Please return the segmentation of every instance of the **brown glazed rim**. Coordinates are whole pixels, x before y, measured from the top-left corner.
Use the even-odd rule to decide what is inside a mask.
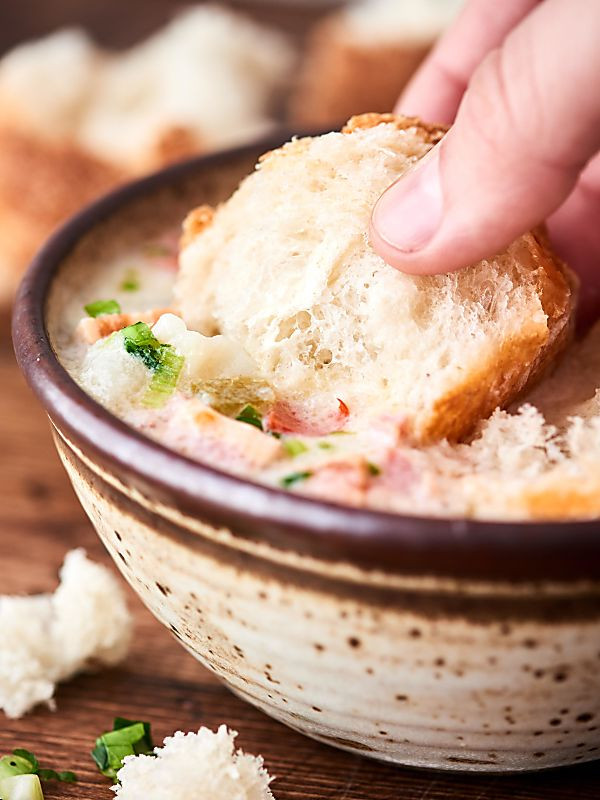
[[[469,520],[413,517],[348,507],[304,497],[244,480],[179,455],[127,426],[84,393],[61,365],[52,349],[45,324],[45,304],[50,286],[60,264],[84,235],[132,202],[161,189],[175,185],[204,169],[275,147],[289,137],[289,131],[280,131],[278,135],[251,145],[186,161],[120,188],[84,209],[60,228],[33,260],[20,286],[13,315],[13,340],[18,363],[57,428],[63,431],[85,454],[145,495],[200,520],[231,529],[236,535],[325,560],[344,560],[364,568],[378,568],[389,572],[491,581],[503,580],[526,581],[600,579],[600,521],[533,523],[501,523]]]

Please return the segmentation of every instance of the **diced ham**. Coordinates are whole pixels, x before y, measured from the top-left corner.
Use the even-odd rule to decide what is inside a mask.
[[[86,317],[80,320],[76,329],[76,335],[87,344],[93,344],[100,339],[104,338],[114,332],[140,321],[152,326],[164,313],[174,313],[172,309],[164,308],[141,312],[118,313],[102,315],[95,317]]]
[[[376,480],[371,482],[368,488],[367,497],[369,506],[388,508],[393,508],[394,499],[401,498],[414,488],[419,478],[419,473],[415,471],[415,467],[406,455],[396,449],[390,449],[378,463],[380,473]]]
[[[268,431],[279,433],[293,433],[308,436],[323,436],[341,430],[347,422],[349,415],[349,409],[343,401],[338,399],[335,406],[316,410],[307,407],[295,406],[283,401],[277,402],[267,415],[265,421],[265,426]]]
[[[368,462],[362,456],[350,456],[342,460],[332,461],[316,468],[309,479],[302,483],[302,493],[319,498],[356,506],[364,506],[367,490],[374,479],[369,470]]]
[[[282,454],[282,447],[279,441],[249,424],[222,415],[196,398],[175,397],[165,408],[161,415],[166,421],[161,437],[164,442],[192,458],[224,468],[263,469]]]

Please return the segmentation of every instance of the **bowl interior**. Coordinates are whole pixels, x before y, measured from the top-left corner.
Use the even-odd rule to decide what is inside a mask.
[[[122,188],[84,210],[61,229],[36,258],[20,288],[12,327],[18,360],[57,428],[65,430],[82,451],[94,452],[141,489],[186,513],[232,527],[239,534],[326,559],[348,561],[380,569],[492,579],[529,580],[555,577],[572,580],[600,576],[600,522],[507,524],[507,523],[417,518],[351,508],[299,496],[231,476],[176,454],[125,425],[80,390],[57,359],[69,330],[64,311],[69,296],[97,282],[104,265],[114,257],[163,233],[177,230],[188,211],[201,203],[215,205],[230,196],[242,177],[252,170],[259,154],[289,138],[282,132],[276,138],[220,154],[193,159]]]

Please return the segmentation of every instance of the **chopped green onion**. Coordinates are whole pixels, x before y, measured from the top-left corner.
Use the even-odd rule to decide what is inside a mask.
[[[282,444],[287,454],[292,458],[309,451],[309,448],[301,440],[292,438],[287,438],[289,439],[282,440]]]
[[[84,309],[89,316],[95,318],[102,315],[121,313],[121,308],[118,302],[114,300],[98,300],[84,306]]]
[[[235,419],[238,421],[252,425],[263,431],[262,417],[258,410],[251,405],[246,405]]]
[[[302,472],[298,472],[292,473],[286,476],[281,479],[280,484],[283,488],[289,488],[297,483],[301,482],[311,477],[313,473],[310,471],[304,471]]]
[[[171,350],[165,350],[161,354],[161,363],[155,371],[149,387],[142,400],[142,405],[149,408],[161,408],[174,391],[184,363],[184,357]]]
[[[140,359],[150,369],[155,370],[159,367],[161,360],[160,356],[161,352],[161,347],[165,347],[156,339],[148,325],[142,322],[138,322],[122,329],[122,334],[126,351]]]
[[[0,780],[18,775],[36,773],[38,768],[38,763],[34,756],[26,751],[19,750],[11,755],[6,755],[0,758]],[[26,756],[22,755],[25,751],[29,754]]]
[[[43,780],[56,780],[64,782],[76,782],[76,775],[71,771],[58,772],[52,769],[40,768],[38,760],[32,752],[22,748],[18,748],[13,751],[11,755],[7,755],[0,758],[0,782],[6,778],[22,775],[37,775]]]
[[[160,408],[174,391],[185,360],[169,344],[161,344],[152,332],[148,325],[142,322],[138,322],[125,328],[121,331],[126,351],[143,362],[146,367],[154,372],[150,385],[142,401],[143,405],[150,408]]]
[[[130,292],[138,291],[140,287],[140,282],[137,271],[133,270],[129,270],[125,275],[120,285],[120,289],[123,291]]]
[[[379,476],[381,473],[382,469],[375,464],[371,462],[367,462],[367,469],[368,473],[372,476]]]
[[[322,442],[318,442],[317,447],[322,450],[330,450],[334,449],[334,445],[331,443],[327,441],[320,441]]]
[[[107,777],[115,779],[125,757],[131,755],[153,755],[154,746],[152,740],[150,724],[146,722],[133,721],[118,717],[114,719],[113,730],[105,733],[98,737],[91,755],[101,773]]]
[[[20,774],[0,780],[0,794],[3,800],[44,800],[44,796],[38,775],[29,773],[30,774]]]
[[[39,769],[37,773],[41,779],[45,781],[50,780],[55,780],[60,782],[71,783],[77,782],[77,776],[71,771],[57,771],[50,769]]]

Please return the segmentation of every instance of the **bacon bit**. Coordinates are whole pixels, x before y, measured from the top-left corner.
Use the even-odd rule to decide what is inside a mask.
[[[339,410],[342,417],[346,419],[348,418],[350,413],[349,410],[348,406],[339,398],[337,398],[339,406]]]
[[[379,477],[372,478],[367,493],[369,505],[388,507],[393,503],[393,498],[403,495],[417,483],[418,476],[413,465],[406,456],[393,449],[388,451],[386,458],[377,462],[381,470]]]
[[[327,409],[320,413],[316,414],[309,409],[298,406],[294,407],[285,402],[278,402],[268,413],[264,421],[265,429],[270,432],[277,433],[292,433],[309,436],[323,436],[341,430],[344,426],[349,415],[349,411],[346,405],[338,398],[338,409]]]
[[[171,309],[166,308],[140,312],[122,313],[102,315],[96,318],[88,317],[81,319],[76,328],[76,335],[87,344],[92,344],[114,332],[140,321],[152,326],[164,313],[176,313]]]

